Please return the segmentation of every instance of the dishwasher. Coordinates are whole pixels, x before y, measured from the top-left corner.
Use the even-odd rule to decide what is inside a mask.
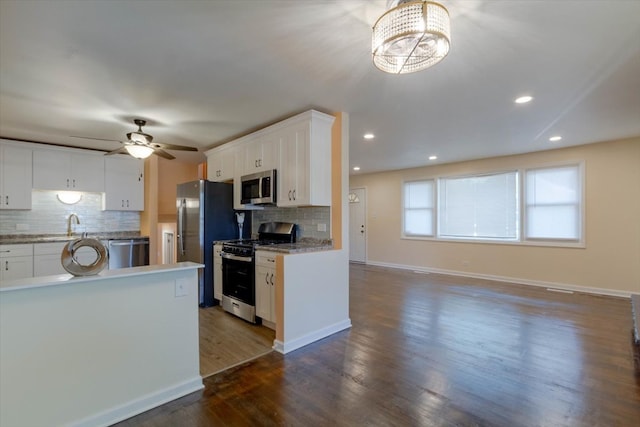
[[[149,265],[149,237],[136,237],[125,239],[116,239],[108,240],[108,251],[109,255],[108,268],[113,269],[141,266]]]

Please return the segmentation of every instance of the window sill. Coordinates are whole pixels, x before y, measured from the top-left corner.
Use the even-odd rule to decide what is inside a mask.
[[[491,244],[514,246],[550,247],[576,249],[586,249],[586,245],[584,241],[550,241],[536,240],[516,241],[484,239],[452,238],[444,238],[413,236],[406,236],[402,235],[401,240],[412,240],[451,243]]]

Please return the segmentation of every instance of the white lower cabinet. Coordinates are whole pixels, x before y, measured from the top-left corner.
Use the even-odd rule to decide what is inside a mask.
[[[222,244],[215,244],[214,247],[214,254],[213,267],[214,265],[213,276],[214,298],[215,299],[221,302],[222,298],[222,259],[221,255],[222,249]]]
[[[33,244],[7,244],[5,245],[0,245],[0,281],[28,278],[33,277]]]
[[[264,321],[271,323],[275,323],[275,290],[276,274],[275,261],[276,253],[268,251],[256,251],[255,283],[256,291],[256,315]],[[266,327],[270,325],[267,322]]]
[[[62,267],[61,256],[64,246],[69,242],[53,242],[51,243],[37,243],[33,245],[33,276],[35,277],[62,274],[66,274],[68,272]],[[75,256],[78,262],[83,265],[88,265],[96,261],[97,255],[95,251],[89,247],[79,247],[75,253]]]

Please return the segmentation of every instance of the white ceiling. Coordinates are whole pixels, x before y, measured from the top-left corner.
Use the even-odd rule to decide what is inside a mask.
[[[119,143],[69,137],[75,135],[119,140],[134,129],[133,118],[146,118],[150,124],[144,128],[158,142],[196,146],[202,151],[261,126],[310,108],[350,113],[350,166],[361,166],[360,173],[425,165],[429,155],[438,155],[437,163],[527,152],[640,135],[640,1],[539,0],[531,1],[442,0],[452,16],[452,49],[447,59],[430,69],[410,75],[387,75],[372,66],[370,48],[371,26],[385,10],[386,1],[259,0],[161,1],[151,0],[121,1],[0,0],[0,136],[107,150],[119,148]],[[202,153],[171,152],[187,161],[204,160]],[[535,99],[528,105],[514,105],[513,98],[528,93]],[[366,142],[361,135],[370,130],[377,137]],[[561,143],[549,143],[549,136],[562,135]]]

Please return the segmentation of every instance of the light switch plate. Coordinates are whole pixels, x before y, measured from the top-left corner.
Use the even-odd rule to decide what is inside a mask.
[[[179,279],[175,279],[175,297],[180,297],[187,296],[188,294],[188,280],[187,280],[183,278]]]

